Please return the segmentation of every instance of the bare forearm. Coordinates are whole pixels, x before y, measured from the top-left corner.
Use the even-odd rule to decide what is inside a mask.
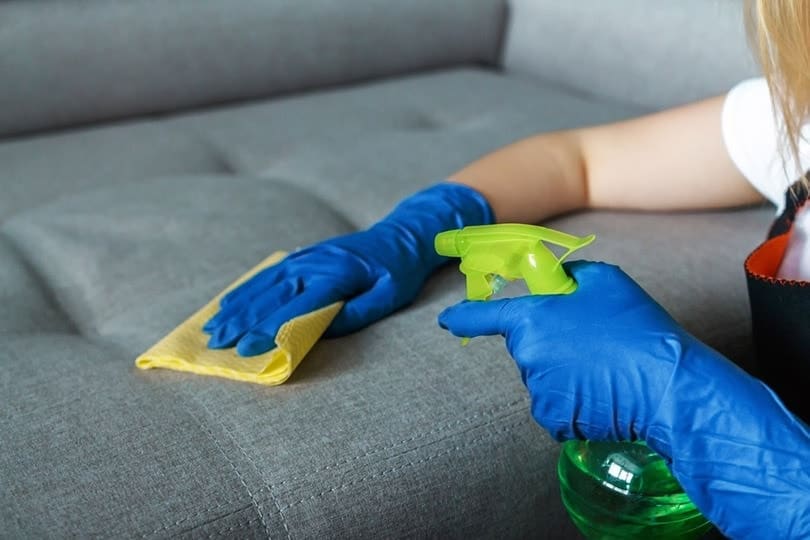
[[[485,156],[452,175],[453,180],[466,184],[482,193],[490,203],[498,221],[537,223],[558,214],[586,208],[602,208],[652,210],[679,210],[734,207],[759,202],[761,197],[742,176],[731,161],[725,148],[721,131],[722,96],[689,105],[617,123],[538,135],[519,141]]]
[[[487,155],[465,167],[450,178],[456,181],[468,185],[483,194],[489,202],[499,222],[537,223],[555,215],[584,208],[587,203],[587,186],[580,142],[576,131],[564,131],[538,135],[519,141]]]
[[[591,207],[651,210],[685,210],[726,208],[752,204],[762,200],[761,196],[742,175],[731,160],[723,139],[721,118],[724,96],[714,98],[619,123],[585,129],[581,134],[583,161],[587,163],[590,203]]]

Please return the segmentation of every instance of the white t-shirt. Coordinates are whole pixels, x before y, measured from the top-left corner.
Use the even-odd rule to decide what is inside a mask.
[[[810,168],[810,124],[801,131],[804,136],[799,146],[799,163],[788,153],[785,160],[779,151],[780,131],[774,112],[774,107],[766,81],[762,78],[745,80],[736,86],[727,94],[722,111],[722,133],[726,147],[732,160],[741,172],[762,195],[776,205],[778,214],[784,210],[786,190]],[[785,279],[810,280],[810,205],[805,205],[796,216],[787,250],[777,275]]]

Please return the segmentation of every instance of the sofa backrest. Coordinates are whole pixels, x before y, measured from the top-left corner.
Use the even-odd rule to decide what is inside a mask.
[[[461,63],[494,63],[498,58],[505,18],[505,0],[238,0],[6,0],[0,3],[0,137],[66,126],[256,98]]]
[[[573,90],[655,110],[726,92],[734,83],[759,73],[745,35],[742,0],[510,0],[510,15],[502,62],[508,71],[538,78]]]

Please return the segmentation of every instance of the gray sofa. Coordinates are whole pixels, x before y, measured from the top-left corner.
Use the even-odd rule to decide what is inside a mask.
[[[159,370],[137,371],[133,359],[265,255],[370,225],[402,197],[443,178],[480,155],[531,133],[619,119],[726,91],[736,81],[757,73],[743,38],[740,1],[558,0],[301,0],[49,1],[0,3],[0,511],[0,537],[196,537],[349,538],[372,537],[577,537],[560,504],[555,469],[559,448],[531,419],[525,390],[500,338],[478,339],[465,349],[434,323],[440,309],[463,298],[463,276],[450,266],[437,274],[412,306],[355,335],[319,343],[286,385],[267,387]],[[596,233],[599,239],[580,256],[620,263],[690,330],[749,369],[753,367],[742,259],[763,237],[773,211],[756,208],[724,212],[661,214],[590,212],[560,217],[547,224],[575,234]]]

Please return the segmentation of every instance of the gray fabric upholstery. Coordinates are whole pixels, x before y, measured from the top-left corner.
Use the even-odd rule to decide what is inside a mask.
[[[572,2],[553,0],[510,0],[511,14],[503,58],[504,67],[512,72],[531,76],[578,92],[638,105],[650,109],[660,109],[723,93],[736,83],[759,73],[746,39],[743,20],[743,0],[622,0],[606,2],[602,0],[579,0]]]
[[[502,78],[490,71],[462,69],[304,95],[254,102],[204,112],[175,115],[160,121],[146,120],[110,127],[76,130],[68,133],[13,140],[0,145],[0,161],[3,165],[3,196],[0,200],[0,219],[80,191],[141,181],[146,178],[207,173],[271,176],[311,190],[339,208],[349,203],[347,219],[358,226],[369,224],[384,208],[429,182],[438,181],[477,156],[538,130],[536,116],[542,116],[544,129],[606,121],[634,113],[631,107],[609,107],[524,81]],[[510,130],[490,130],[489,125],[510,125]]]
[[[720,66],[740,50],[731,15],[700,23],[712,9],[737,9],[737,2],[644,3],[513,1],[505,52],[499,49],[504,30],[504,0],[260,2],[82,0],[77,1],[0,2],[0,142],[0,536],[14,538],[66,537],[311,538],[448,537],[575,538],[560,502],[555,471],[558,447],[530,418],[527,394],[500,338],[477,339],[465,348],[434,323],[440,310],[464,296],[463,276],[452,266],[439,271],[412,306],[355,335],[319,343],[286,385],[272,388],[166,371],[138,372],[133,359],[264,256],[370,225],[404,196],[441,179],[488,151],[535,132],[615,120],[719,90],[748,69],[736,63]],[[643,214],[594,212],[559,217],[548,224],[576,234],[597,233],[598,239],[581,256],[620,263],[691,331],[746,367],[751,367],[750,325],[741,260],[763,236],[772,212],[756,208],[722,213]],[[490,65],[503,57],[507,73]],[[107,118],[117,122],[86,127]]]
[[[311,0],[302,2],[251,0],[228,2],[209,0],[139,0],[131,1],[85,0],[80,2],[11,0],[0,3],[0,136],[141,114],[155,113],[257,97],[461,63],[492,63],[497,57],[505,12],[503,0],[410,0],[406,2],[371,2],[367,0]]]
[[[12,537],[76,536],[349,538],[370,537],[576,537],[560,503],[555,473],[558,446],[530,419],[525,389],[499,338],[478,339],[465,348],[434,324],[440,309],[464,297],[463,277],[452,267],[438,272],[413,306],[353,336],[319,343],[287,385],[271,388],[163,371],[139,372],[133,358],[270,251],[292,248],[369,224],[405,194],[440,179],[478,155],[531,132],[624,117],[635,112],[484,70],[461,69],[166,118],[74,131],[0,144],[2,205],[0,213],[0,298],[5,302],[0,319],[0,430],[2,434],[0,512],[4,535]],[[619,262],[695,334],[745,364],[749,356],[749,323],[741,259],[762,236],[771,212],[754,209],[736,212],[662,215],[590,213],[562,217],[550,224],[577,234],[596,232],[600,238],[582,256]]]

